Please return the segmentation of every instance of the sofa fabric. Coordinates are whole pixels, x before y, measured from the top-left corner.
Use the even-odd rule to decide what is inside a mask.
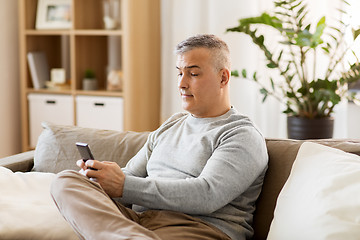
[[[340,149],[344,151],[360,155],[360,140],[344,139],[309,140],[274,139],[266,139],[269,157],[269,164],[267,172],[265,176],[263,187],[256,205],[256,209],[254,215],[254,240],[261,240],[266,239],[274,213],[277,198],[283,186],[288,178],[294,161],[300,147],[305,141],[309,141]]]
[[[39,137],[36,147],[34,157],[34,171],[58,173],[59,172],[66,169],[79,170],[75,163],[77,159],[81,159],[80,155],[75,144],[77,142],[83,142],[88,143],[94,156],[94,158],[103,161],[112,161],[116,162],[122,167],[124,167],[128,160],[137,153],[146,141],[148,133],[146,132],[139,133],[135,132],[121,132],[108,130],[104,130],[71,126],[56,125],[47,122],[43,122],[42,125],[44,129]]]
[[[30,150],[32,151],[29,151],[13,155],[8,157],[2,158],[0,162],[0,166],[5,167],[15,172],[19,171],[23,172],[27,172],[32,170],[34,163],[34,150]]]

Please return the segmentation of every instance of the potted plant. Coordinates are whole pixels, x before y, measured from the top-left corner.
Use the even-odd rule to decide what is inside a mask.
[[[86,69],[88,70],[85,70],[83,82],[83,90],[89,90],[87,91],[96,90],[97,88],[97,79],[96,79],[94,71],[90,69]]]
[[[234,70],[231,75],[255,81],[261,86],[260,91],[263,95],[263,102],[270,95],[286,105],[284,112],[288,117],[288,134],[290,138],[300,139],[313,138],[327,138],[332,137],[333,125],[332,115],[334,108],[344,98],[353,99],[356,95],[347,90],[348,85],[360,79],[360,65],[356,54],[345,44],[344,31],[348,26],[339,19],[338,26],[328,26],[324,16],[317,23],[307,23],[308,9],[307,4],[302,0],[274,0],[275,7],[273,13],[264,12],[260,16],[240,19],[237,27],[227,28],[227,32],[239,32],[250,36],[252,40],[263,52],[267,61],[267,68],[277,70],[280,78],[275,81],[270,77],[268,84],[260,82],[256,72],[249,75],[245,69],[240,73]],[[259,34],[259,25],[272,27],[280,36],[279,45],[281,49],[277,51],[269,49],[266,45],[264,35]],[[328,60],[327,69],[322,73],[316,72],[317,59],[319,54],[325,54]],[[357,62],[351,64],[346,63],[344,68],[345,57],[348,52],[352,52]],[[353,41],[359,35],[360,30],[353,29]],[[306,135],[306,131],[310,129],[313,122],[316,127],[309,131],[311,135]],[[297,131],[292,133],[292,123],[296,124]],[[324,126],[329,126],[328,130],[318,130]],[[339,10],[343,14],[347,14],[344,10]],[[343,0],[344,4],[349,4]]]

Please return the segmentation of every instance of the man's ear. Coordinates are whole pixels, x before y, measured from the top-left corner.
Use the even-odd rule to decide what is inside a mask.
[[[221,85],[224,86],[228,85],[230,77],[230,72],[227,68],[223,68],[222,70],[221,68]]]

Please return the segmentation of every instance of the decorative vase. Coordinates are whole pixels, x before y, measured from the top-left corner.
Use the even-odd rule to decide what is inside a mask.
[[[104,25],[105,29],[115,29],[119,28],[120,22],[120,0],[103,0],[103,17]]]
[[[316,118],[312,119],[302,117],[288,116],[287,119],[287,126],[288,138],[293,139],[301,140],[310,139],[327,139],[333,137],[334,118],[330,117]]]
[[[93,90],[97,90],[97,80],[93,78],[84,78],[83,81],[83,90],[91,91]]]

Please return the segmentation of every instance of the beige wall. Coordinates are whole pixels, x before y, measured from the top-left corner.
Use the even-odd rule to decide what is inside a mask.
[[[0,0],[0,79],[0,157],[8,156],[21,151],[20,126],[20,105],[19,72],[18,45],[18,26],[17,1],[13,0]]]

